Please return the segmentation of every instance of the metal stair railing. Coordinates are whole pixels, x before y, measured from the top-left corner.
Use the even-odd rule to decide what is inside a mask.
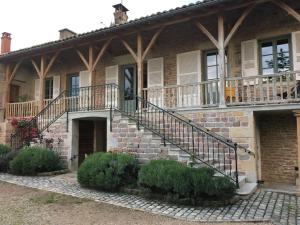
[[[134,96],[135,102],[125,101],[118,110],[124,115],[136,122],[138,127],[142,126],[162,138],[165,144],[167,142],[177,147],[181,150],[190,155],[191,159],[199,162],[214,169],[218,173],[230,178],[235,183],[237,187],[239,186],[238,173],[238,168],[237,143],[231,142],[221,136],[217,136],[212,132],[180,117],[173,113],[160,107],[155,105],[139,96]]]

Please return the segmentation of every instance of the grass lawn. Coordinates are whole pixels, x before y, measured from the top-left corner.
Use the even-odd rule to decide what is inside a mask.
[[[52,193],[18,186],[0,182],[0,224],[3,225],[83,225],[195,225],[200,223],[187,222],[171,219],[166,217],[153,215],[146,213],[95,202]],[[236,225],[246,225],[247,223],[244,224],[234,223]],[[270,225],[268,224],[262,224],[254,223],[257,225]],[[218,223],[218,225],[230,225],[228,224],[222,224]]]

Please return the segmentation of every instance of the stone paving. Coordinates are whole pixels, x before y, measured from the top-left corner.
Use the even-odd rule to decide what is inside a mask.
[[[107,193],[81,188],[76,181],[75,174],[67,174],[58,176],[46,177],[23,177],[0,173],[0,181],[6,182],[19,185],[63,194],[81,198],[85,198],[100,202],[111,204],[128,208],[166,216],[178,219],[203,222],[227,222],[270,221],[275,224],[290,225],[300,225],[300,202],[300,198],[293,195],[273,192],[265,190],[259,190],[246,199],[241,199],[234,204],[223,207],[210,208],[208,207],[187,207],[164,203],[157,201],[148,200],[138,196],[116,193]]]

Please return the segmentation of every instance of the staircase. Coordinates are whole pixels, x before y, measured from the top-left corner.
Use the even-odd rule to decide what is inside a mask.
[[[134,96],[132,101],[125,101],[121,106],[119,103],[118,86],[113,84],[95,86],[80,88],[78,90],[66,91],[63,92],[51,102],[36,116],[11,136],[11,145],[13,149],[19,149],[28,144],[32,139],[37,138],[53,123],[61,117],[65,113],[83,111],[103,110],[105,109],[110,110],[110,119],[113,120],[112,115],[113,111],[118,111],[125,117],[135,122],[138,129],[142,129],[150,131],[156,138],[160,138],[164,146],[168,145],[170,154],[177,154],[196,166],[208,166],[215,170],[217,175],[229,177],[238,187],[242,184],[245,184],[245,176],[239,173],[237,164],[238,158],[238,149],[243,148],[230,140],[216,134],[203,127],[195,124],[191,121],[177,113],[166,110],[155,105],[145,99],[138,96]],[[246,149],[242,149],[250,154],[252,153]],[[71,95],[76,91],[76,97]]]

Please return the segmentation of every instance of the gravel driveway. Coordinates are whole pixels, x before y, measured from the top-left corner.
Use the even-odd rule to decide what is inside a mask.
[[[83,225],[166,225],[194,225],[199,223],[188,222],[176,220],[161,216],[157,216],[141,212],[90,201],[52,193],[18,186],[1,182],[0,183],[0,224],[3,225]],[[246,225],[246,223],[233,223],[236,225]],[[256,223],[256,225],[264,225],[260,224]],[[226,225],[230,224],[222,224]]]

